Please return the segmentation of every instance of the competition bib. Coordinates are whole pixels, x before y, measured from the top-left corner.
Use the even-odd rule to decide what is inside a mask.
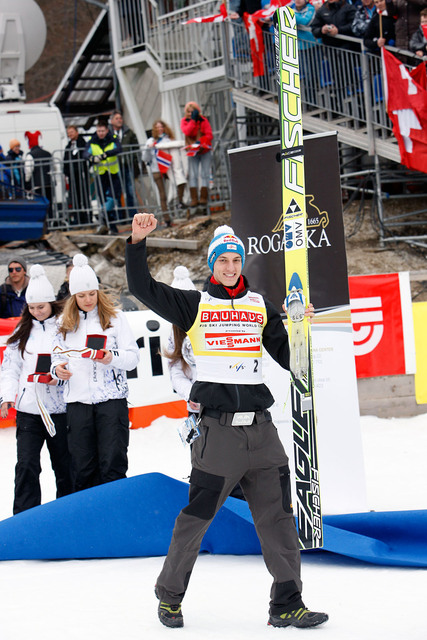
[[[196,362],[197,380],[233,384],[262,384],[262,332],[267,320],[267,315],[264,301],[261,295],[248,291],[243,298],[226,300],[214,298],[206,292],[202,293],[197,317],[188,334],[191,341]]]

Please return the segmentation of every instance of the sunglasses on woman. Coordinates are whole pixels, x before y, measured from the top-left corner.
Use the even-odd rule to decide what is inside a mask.
[[[22,267],[9,267],[8,270],[9,273],[12,273],[13,271],[20,272],[22,271]]]

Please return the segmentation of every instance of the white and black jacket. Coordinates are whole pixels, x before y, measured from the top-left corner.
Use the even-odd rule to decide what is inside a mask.
[[[58,364],[66,362],[68,370],[74,375],[64,384],[64,398],[67,403],[78,402],[86,404],[96,404],[113,399],[120,399],[128,397],[128,388],[126,372],[134,369],[139,361],[139,350],[129,325],[124,314],[121,310],[117,310],[117,316],[111,318],[111,327],[103,330],[99,321],[98,306],[89,313],[80,311],[80,321],[77,331],[67,333],[65,338],[60,334],[56,335],[55,346],[55,352],[52,356],[52,374],[55,378],[55,369]],[[87,358],[83,358],[77,354],[63,354],[68,350],[80,350],[85,348],[88,335],[105,335],[107,339],[105,349],[112,351],[112,362],[108,365],[102,364],[98,361]]]
[[[0,385],[0,394],[3,402],[15,402],[16,410],[31,414],[40,415],[36,397],[35,385],[37,385],[39,397],[50,414],[56,414],[65,413],[66,407],[64,399],[62,382],[55,386],[40,383],[28,382],[28,376],[35,373],[38,355],[52,352],[53,344],[57,331],[57,321],[54,316],[41,322],[34,319],[32,329],[23,356],[18,348],[18,343],[13,343],[6,348],[1,370]]]

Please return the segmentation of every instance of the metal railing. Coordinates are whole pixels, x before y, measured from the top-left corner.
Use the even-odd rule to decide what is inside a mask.
[[[216,0],[203,1],[166,13],[161,13],[156,2],[148,0],[113,0],[118,20],[120,55],[124,55],[147,49],[155,59],[165,77],[175,74],[182,74],[214,68],[223,64],[223,54],[221,24],[216,23],[202,24],[183,24],[193,18],[218,13],[218,4]]]
[[[391,124],[386,114],[380,57],[367,52],[360,39],[337,36],[343,46],[332,47],[304,39],[304,33],[307,29],[300,28],[302,36],[299,49],[301,86],[303,107],[307,112],[317,109],[324,111],[326,119],[348,118],[348,126],[357,129],[371,124],[382,138],[391,134]],[[226,50],[226,70],[228,78],[238,87],[252,88],[255,93],[277,96],[277,85],[274,66],[274,34],[269,31],[263,31],[264,49],[264,74],[256,79],[253,75],[253,67],[247,44],[245,25],[230,21],[225,24],[229,46]]]
[[[173,169],[169,171],[166,182],[167,204],[167,211],[162,211],[160,196],[150,164],[145,164],[147,146],[129,147],[118,156],[119,170],[116,175],[107,171],[102,175],[97,168],[82,156],[64,160],[64,152],[55,150],[50,160],[35,160],[33,173],[30,179],[25,180],[24,164],[17,167],[13,178],[7,164],[0,166],[0,170],[4,166],[2,175],[7,172],[8,182],[3,184],[0,194],[0,198],[9,200],[22,199],[32,200],[37,195],[45,197],[49,203],[46,224],[46,230],[91,229],[95,226],[115,229],[116,224],[129,223],[136,212],[142,210],[154,213],[161,222],[166,213],[172,219],[187,216],[188,208],[180,206]],[[230,185],[223,171],[227,156],[220,144],[214,147],[209,192],[208,213],[230,206]],[[184,164],[186,164],[185,151],[178,151]],[[188,202],[189,198],[188,194],[184,192],[184,203]]]
[[[158,36],[156,46],[161,62],[161,67],[165,76],[178,73],[186,73],[205,70],[219,66],[223,63],[223,47],[221,29],[221,23],[191,24],[182,24],[185,22],[201,15],[218,14],[218,4],[215,0],[208,2],[202,2],[158,17]]]
[[[312,39],[310,27],[298,27],[301,87],[303,111],[308,114],[315,110],[321,111],[323,117],[329,120],[340,120],[347,126],[356,130],[367,128],[369,134],[384,139],[391,138],[392,125],[386,113],[385,91],[382,73],[381,57],[367,51],[361,39],[345,36],[336,36],[338,46],[328,46]],[[236,87],[251,89],[253,93],[266,97],[271,96],[277,97],[277,86],[274,67],[275,53],[274,34],[270,31],[263,31],[264,55],[263,53],[264,74],[256,78],[253,74],[253,64],[250,56],[249,43],[244,25],[235,21],[225,21],[224,26],[225,38],[228,44],[224,49],[227,76]],[[391,47],[386,48],[398,56],[409,69],[415,66],[420,62],[414,54]]]

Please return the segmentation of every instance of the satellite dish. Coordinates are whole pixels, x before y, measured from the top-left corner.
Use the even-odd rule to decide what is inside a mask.
[[[46,38],[46,24],[43,13],[38,4],[33,0],[0,0],[0,23],[3,23],[10,16],[14,16],[19,15],[23,33],[16,32],[16,43],[23,39],[25,51],[21,51],[21,54],[25,54],[25,71],[31,68],[39,58],[45,46]],[[13,48],[13,44],[15,26],[7,32],[7,38],[8,42],[3,43],[3,50],[6,43],[8,49]]]

